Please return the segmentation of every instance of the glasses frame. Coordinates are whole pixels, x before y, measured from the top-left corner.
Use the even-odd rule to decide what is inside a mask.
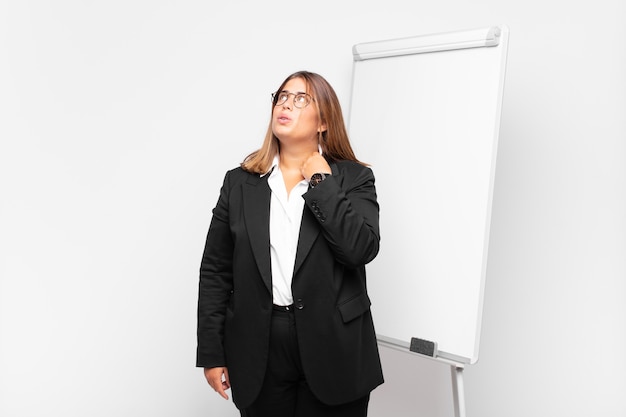
[[[281,91],[277,92],[271,93],[272,101],[275,106],[279,106],[284,104],[289,101],[289,96],[293,95],[294,97],[292,101],[295,108],[303,109],[308,106],[312,101],[314,102],[315,100],[310,94],[302,92],[295,93],[289,92]],[[295,99],[299,96],[304,96],[309,100],[302,106],[300,106]],[[279,103],[277,98],[281,95],[286,95],[287,99],[284,101]]]

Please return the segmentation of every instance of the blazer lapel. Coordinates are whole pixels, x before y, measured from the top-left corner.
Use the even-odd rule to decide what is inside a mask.
[[[314,243],[319,233],[319,227],[315,218],[306,205],[305,204],[300,231],[293,274],[294,277],[306,258]]]
[[[294,268],[294,277],[306,258],[319,234],[320,228],[316,219],[307,206],[305,204],[301,226]],[[337,166],[334,162],[330,164],[332,174],[340,184],[339,174]]]
[[[267,182],[268,175],[261,178],[255,178],[250,180],[244,184],[243,201],[244,218],[248,233],[254,257],[262,278],[268,290],[272,293],[271,267],[270,254],[269,221],[270,201],[271,191]]]

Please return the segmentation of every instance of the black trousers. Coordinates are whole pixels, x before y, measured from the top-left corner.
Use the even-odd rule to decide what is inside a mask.
[[[366,417],[369,399],[369,395],[352,402],[335,406],[330,406],[323,403],[316,398],[308,387],[301,365],[295,326],[295,318],[293,312],[275,309],[272,318],[268,366],[262,389],[256,401],[248,408],[240,411],[242,417]]]

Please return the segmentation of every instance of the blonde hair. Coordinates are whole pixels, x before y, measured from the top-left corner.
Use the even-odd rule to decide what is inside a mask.
[[[307,92],[311,94],[317,104],[318,116],[321,123],[326,125],[327,130],[319,133],[319,143],[323,154],[329,161],[350,160],[366,165],[357,160],[350,143],[339,101],[333,88],[321,75],[307,71],[299,71],[286,78],[276,91],[282,91],[287,82],[295,78],[301,78],[306,82]],[[261,174],[267,173],[271,167],[275,156],[279,151],[280,147],[278,139],[272,131],[272,124],[271,119],[261,148],[247,156],[241,164],[242,168],[249,172]],[[272,112],[274,104],[272,102]]]

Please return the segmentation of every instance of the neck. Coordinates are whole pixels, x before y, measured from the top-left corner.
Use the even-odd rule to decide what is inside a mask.
[[[295,147],[293,146],[281,146],[279,157],[281,169],[290,170],[299,170],[306,159],[314,152],[318,151],[317,145],[313,146],[309,144]]]

